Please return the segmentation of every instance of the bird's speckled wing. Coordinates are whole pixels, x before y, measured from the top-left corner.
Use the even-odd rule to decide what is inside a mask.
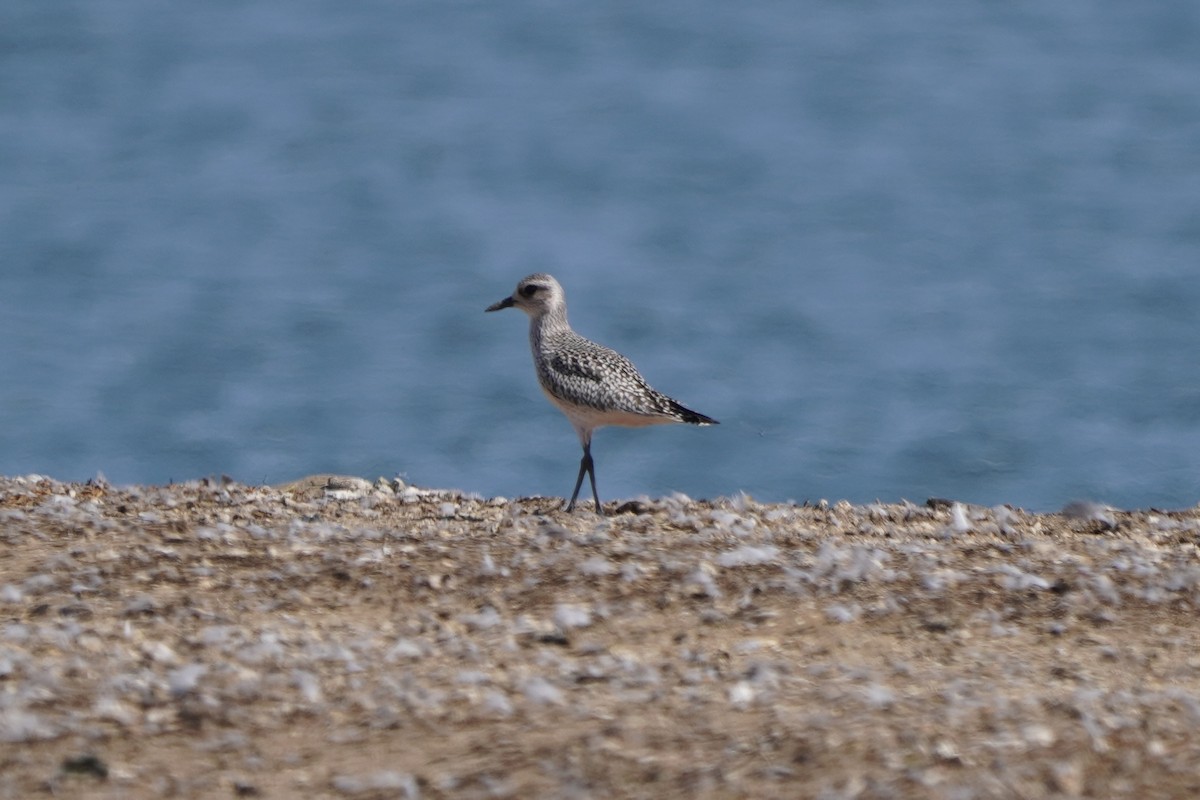
[[[615,410],[650,416],[676,416],[671,400],[648,385],[629,359],[613,350],[585,339],[571,331],[544,342],[543,360],[538,365],[538,375],[543,388],[553,396],[570,403],[603,410]]]

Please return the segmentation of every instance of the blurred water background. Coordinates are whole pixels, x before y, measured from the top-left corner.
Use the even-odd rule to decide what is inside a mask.
[[[552,271],[565,286],[575,329],[629,355],[655,386],[722,422],[718,428],[602,429],[594,443],[602,497],[748,492],[761,500],[949,498],[1046,510],[1083,498],[1129,507],[1194,505],[1200,498],[1200,11],[1194,0],[1017,2],[698,2],[217,0],[187,4],[139,0],[5,0],[0,22],[0,473],[155,483],[226,473],[244,482],[278,482],[317,472],[405,476],[416,484],[507,496],[569,493],[580,453],[569,424],[539,393],[529,359],[525,315],[482,313],[530,271]]]

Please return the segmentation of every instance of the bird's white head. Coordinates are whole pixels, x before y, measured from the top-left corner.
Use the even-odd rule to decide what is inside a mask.
[[[523,311],[535,320],[550,314],[565,316],[565,297],[561,286],[550,274],[536,273],[526,277],[520,281],[512,295],[501,300],[484,310],[488,312],[514,307]]]

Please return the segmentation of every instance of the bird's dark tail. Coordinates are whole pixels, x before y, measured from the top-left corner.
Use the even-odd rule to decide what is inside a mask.
[[[688,423],[698,425],[711,425],[720,424],[716,420],[687,408],[672,399],[670,402],[671,411],[682,421]]]

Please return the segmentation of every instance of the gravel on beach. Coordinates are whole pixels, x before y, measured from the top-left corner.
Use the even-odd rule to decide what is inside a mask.
[[[761,504],[744,494],[710,501],[677,496],[608,504],[609,518],[562,512],[559,498],[490,499],[390,482],[319,476],[276,488],[213,479],[165,486],[70,484],[28,475],[0,481],[0,798],[273,797],[277,798],[706,797],[944,798],[1200,796],[1200,509],[1123,511],[1080,502],[1051,515],[934,500],[920,504]]]

